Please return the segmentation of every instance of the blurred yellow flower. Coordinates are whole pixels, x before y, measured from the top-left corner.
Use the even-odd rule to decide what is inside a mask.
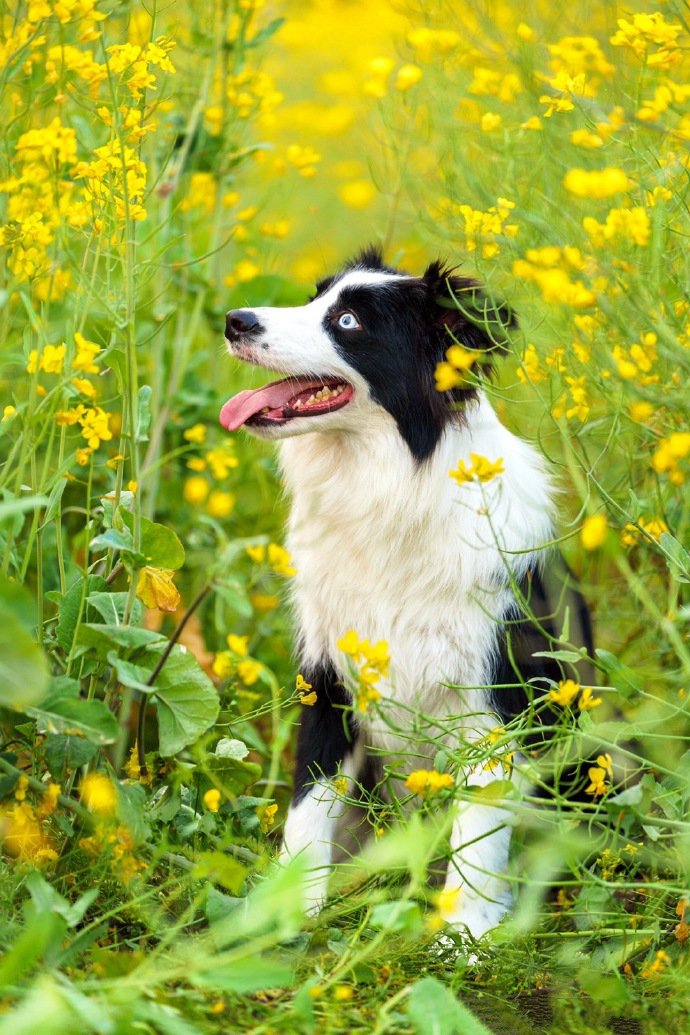
[[[339,194],[342,201],[351,208],[360,209],[369,205],[376,195],[376,189],[369,180],[359,179],[343,184],[339,190]]]
[[[245,686],[252,686],[257,682],[263,670],[262,664],[254,659],[246,658],[237,663],[237,673]]]
[[[242,636],[230,633],[226,638],[226,642],[230,651],[240,657],[247,657],[249,650],[249,635]]]
[[[101,772],[94,772],[87,775],[81,783],[81,798],[85,806],[92,812],[100,816],[109,816],[115,813],[117,805],[117,794],[116,789],[111,779]]]
[[[209,485],[205,478],[198,475],[189,477],[185,480],[183,488],[183,496],[185,501],[191,505],[199,505],[205,501],[209,492]]]
[[[449,789],[454,786],[454,781],[452,775],[447,773],[440,773],[434,770],[421,769],[411,772],[405,782],[405,787],[413,793],[422,796],[436,793],[441,790]]]
[[[395,84],[396,89],[400,91],[406,91],[416,84],[422,79],[424,74],[422,69],[418,66],[413,64],[404,64],[398,71],[396,75]]]
[[[221,792],[215,788],[211,788],[203,794],[203,803],[207,810],[213,813],[218,813],[221,801]]]
[[[608,532],[608,522],[606,514],[600,513],[599,514],[588,516],[583,523],[580,534],[580,540],[584,549],[589,551],[593,551],[599,548],[605,543]]]
[[[202,423],[197,423],[183,431],[183,436],[186,441],[196,444],[203,444],[205,441],[207,433],[207,426]]]
[[[226,518],[232,513],[235,503],[235,499],[234,495],[228,492],[219,490],[212,490],[209,496],[206,507],[207,513],[211,516],[220,519]]]

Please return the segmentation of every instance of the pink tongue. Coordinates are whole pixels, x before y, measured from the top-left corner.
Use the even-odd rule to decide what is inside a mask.
[[[267,407],[269,410],[282,408],[300,392],[310,388],[322,388],[323,384],[322,380],[303,378],[288,378],[268,384],[258,389],[240,392],[225,403],[221,410],[219,418],[221,425],[231,432],[237,430],[251,418]]]

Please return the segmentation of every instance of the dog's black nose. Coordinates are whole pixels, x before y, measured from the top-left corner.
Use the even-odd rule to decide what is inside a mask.
[[[228,312],[226,316],[226,337],[231,341],[237,341],[243,336],[252,332],[259,330],[261,325],[255,313],[250,310],[241,309]]]

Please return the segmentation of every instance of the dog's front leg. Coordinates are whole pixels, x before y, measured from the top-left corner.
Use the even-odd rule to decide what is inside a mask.
[[[317,696],[313,705],[303,706],[297,748],[294,792],[284,829],[282,856],[292,857],[304,853],[310,865],[310,880],[307,888],[306,903],[309,912],[317,912],[325,901],[330,868],[333,857],[333,843],[338,822],[347,807],[342,795],[337,794],[334,784],[336,773],[357,780],[362,748],[357,743],[358,733],[349,708],[349,698],[331,666],[320,666],[304,674]]]
[[[449,862],[445,887],[444,906],[441,911],[442,918],[460,931],[466,929],[474,939],[478,939],[489,930],[497,926],[512,904],[512,895],[506,876],[511,836],[510,813],[505,809],[478,803],[462,802],[457,808],[451,836],[451,858]],[[496,780],[504,780],[510,778],[504,767],[499,763],[492,771],[482,768],[474,770],[468,780],[468,787],[483,787]]]

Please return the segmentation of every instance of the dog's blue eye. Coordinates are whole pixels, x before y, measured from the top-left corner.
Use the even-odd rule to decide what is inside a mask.
[[[349,312],[343,312],[337,320],[337,324],[341,329],[350,330],[359,329],[361,326],[353,313]]]

